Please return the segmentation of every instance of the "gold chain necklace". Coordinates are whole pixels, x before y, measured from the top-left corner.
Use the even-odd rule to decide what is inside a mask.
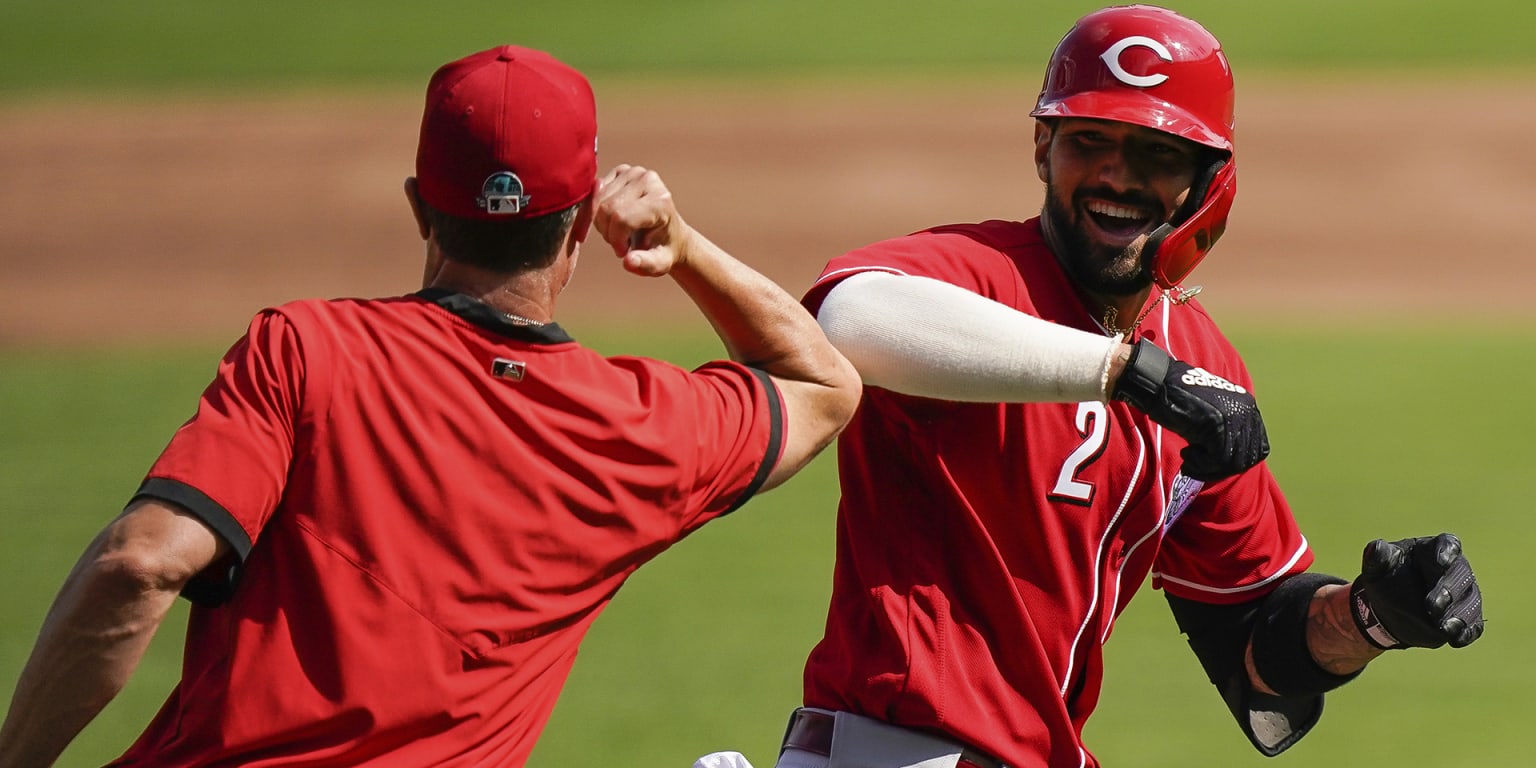
[[[1139,314],[1128,328],[1120,328],[1114,323],[1118,318],[1118,309],[1113,306],[1106,308],[1102,323],[1109,335],[1122,335],[1128,338],[1139,326],[1147,316],[1165,300],[1171,300],[1171,304],[1178,305],[1186,304],[1203,290],[1203,286],[1194,286],[1186,289],[1181,287],[1176,289],[1176,295],[1170,297],[1168,290],[1161,292],[1156,300],[1149,305]]]

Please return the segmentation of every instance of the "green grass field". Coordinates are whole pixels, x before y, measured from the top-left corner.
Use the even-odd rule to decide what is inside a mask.
[[[1455,328],[1425,323],[1417,329],[1376,325],[1341,331],[1274,323],[1242,326],[1232,334],[1255,371],[1275,450],[1272,460],[1325,571],[1352,576],[1365,541],[1453,530],[1463,536],[1488,596],[1489,634],[1467,651],[1395,653],[1334,696],[1322,727],[1280,761],[1268,764],[1247,746],[1170,623],[1160,596],[1146,591],[1120,623],[1109,647],[1110,681],[1089,735],[1091,748],[1109,766],[1487,766],[1529,762],[1529,696],[1536,672],[1528,657],[1536,608],[1523,545],[1534,484],[1536,417],[1526,395],[1536,367],[1524,329]],[[182,91],[234,94],[305,89],[418,87],[426,72],[452,56],[507,40],[548,48],[601,78],[980,76],[1036,78],[1049,49],[1071,20],[1097,3],[976,0],[908,5],[898,14],[875,2],[450,3],[148,0],[136,3],[67,3],[10,0],[0,5],[0,108],[38,98],[151,98]],[[683,768],[703,752],[733,748],[770,767],[786,715],[799,699],[800,663],[819,634],[829,583],[836,476],[825,457],[796,479],[684,542],[641,571],[597,622],[533,765]],[[63,351],[0,347],[0,696],[8,696],[49,602],[80,548],[118,509],[196,399],[221,349],[161,347]],[[1475,3],[1307,0],[1266,4],[1207,0],[1176,4],[1218,32],[1244,75],[1346,77],[1364,71],[1459,78],[1470,73],[1525,77],[1536,70],[1536,7],[1522,0]],[[80,738],[60,766],[97,766],[119,753],[152,715],[178,675],[181,605],[127,690]],[[576,329],[578,336],[606,351],[652,353],[687,365],[717,354],[709,337],[639,338]]]
[[[903,5],[898,13],[872,0],[821,2],[814,0],[677,0],[643,3],[609,0],[569,3],[363,1],[212,3],[195,0],[148,0],[130,3],[60,3],[49,0],[9,0],[0,6],[0,96],[44,97],[62,92],[156,93],[168,88],[217,91],[338,86],[418,85],[424,73],[461,54],[507,41],[547,48],[601,80],[626,76],[819,77],[846,75],[877,77],[967,73],[1035,77],[1051,47],[1075,18],[1101,4],[1078,1],[957,0]],[[1388,0],[1297,0],[1269,3],[1192,0],[1171,5],[1203,22],[1222,38],[1236,68],[1246,74],[1270,72],[1329,74],[1364,69],[1477,73],[1536,70],[1536,47],[1528,43],[1529,30],[1536,29],[1536,6],[1522,0],[1392,2]]]

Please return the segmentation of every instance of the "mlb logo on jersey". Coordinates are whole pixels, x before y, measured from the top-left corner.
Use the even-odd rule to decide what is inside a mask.
[[[522,381],[527,367],[524,362],[500,358],[496,358],[493,362],[491,372],[496,377],[512,381]]]

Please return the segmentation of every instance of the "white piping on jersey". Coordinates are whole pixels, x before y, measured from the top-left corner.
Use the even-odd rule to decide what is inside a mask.
[[[1164,581],[1205,593],[1226,595],[1237,594],[1261,588],[1285,575],[1308,549],[1307,539],[1303,535],[1300,546],[1277,572],[1251,585],[1229,588],[1220,588],[1196,583],[1166,575],[1154,570],[1151,575]],[[1171,305],[1168,301],[1162,306],[1162,331],[1170,355],[1174,354],[1170,329]],[[1164,504],[1164,515],[1168,514],[1165,499]],[[1159,438],[1157,449],[1161,449],[1161,442]],[[1157,464],[1161,473],[1161,461]],[[1159,482],[1160,493],[1163,485]]]
[[[822,276],[813,284],[813,288],[833,279],[837,279],[852,274],[864,272],[882,272],[904,276],[911,276],[906,272],[895,268],[874,266],[859,266],[835,270]]]
[[[1156,525],[1127,549],[1122,555],[1122,564],[1129,561],[1139,547],[1155,535],[1162,533],[1167,519],[1169,502],[1163,466],[1161,462],[1164,428],[1155,422],[1150,422],[1153,428],[1153,461],[1157,478],[1154,489],[1157,494],[1160,512]],[[1171,344],[1169,329],[1170,323],[1170,308],[1168,303],[1164,302],[1161,314],[1162,331],[1165,341]],[[1099,642],[1101,646],[1106,643],[1117,617],[1112,607]],[[1124,572],[1122,568],[1116,572],[1112,605],[1118,606],[1118,595],[1121,590]]]
[[[1167,512],[1167,500],[1163,490],[1161,456],[1163,427],[1153,422],[1154,432],[1154,449],[1158,480],[1156,490],[1159,495],[1161,511],[1156,525],[1125,552],[1121,563],[1126,562],[1138,547],[1154,535],[1162,531]],[[1059,695],[1065,696],[1071,681],[1072,667],[1075,661],[1077,647],[1088,624],[1094,613],[1099,595],[1098,581],[1105,540],[1101,540],[1094,570],[1094,600],[1069,652],[1067,672]],[[1126,506],[1140,476],[1141,469],[1145,466],[1145,442],[1141,441],[1138,434],[1138,467],[1125,497],[1106,531],[1106,538]],[[1113,626],[1115,618],[1111,607],[1111,615],[1099,640],[1100,646],[1105,642]],[[1162,308],[1163,337],[1168,338],[1169,308],[1166,302]],[[1079,760],[1078,768],[1084,768],[1087,764],[1087,752],[1079,740],[1078,749]],[[1123,570],[1116,572],[1113,604],[1117,605]],[[1090,319],[1106,336],[1111,334],[1098,318],[1093,318],[1090,313]]]
[[[1122,555],[1122,565],[1130,560],[1135,551],[1143,544],[1154,536],[1162,532],[1167,513],[1166,496],[1164,500],[1161,513],[1153,528],[1126,549]],[[1107,641],[1117,616],[1111,607],[1109,617],[1099,641],[1102,646]],[[1124,572],[1122,567],[1116,574],[1113,598],[1109,604],[1114,606],[1118,605],[1118,595],[1121,589]],[[1163,496],[1163,489],[1160,484],[1157,490],[1160,496]],[[1158,473],[1161,477],[1161,468]]]
[[[1226,588],[1221,588],[1204,585],[1154,572],[1152,575],[1164,581],[1179,585],[1190,589],[1208,593],[1226,595],[1243,593],[1263,587],[1276,580],[1284,577],[1295,563],[1307,552],[1309,545],[1306,538],[1302,535],[1300,546],[1280,569],[1273,574],[1253,584],[1238,587]]]
[[[1107,545],[1116,525],[1129,503],[1145,466],[1146,456],[1146,443],[1136,431],[1138,442],[1138,458],[1136,468],[1127,486],[1126,492],[1105,529],[1099,542],[1093,568],[1093,598],[1069,650],[1066,669],[1062,679],[1060,695],[1065,696],[1073,678],[1073,671],[1077,649],[1098,607],[1101,592],[1100,577]]]

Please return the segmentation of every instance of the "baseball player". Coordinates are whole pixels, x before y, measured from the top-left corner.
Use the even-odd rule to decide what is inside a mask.
[[[1181,282],[1221,236],[1236,189],[1232,73],[1216,39],[1198,24],[1163,8],[1128,6],[1100,10],[1079,20],[1054,50],[1035,110],[1034,161],[1047,192],[1038,218],[942,226],[868,246],[832,260],[804,299],[832,340],[861,371],[866,388],[859,411],[839,442],[841,490],[833,587],[824,637],[811,652],[804,672],[804,706],[791,716],[778,768],[940,766],[1097,767],[1080,735],[1100,696],[1104,644],[1119,614],[1149,574],[1244,734],[1263,755],[1276,755],[1303,737],[1319,718],[1324,693],[1349,681],[1385,649],[1469,645],[1483,630],[1480,590],[1454,535],[1371,542],[1354,582],[1308,571],[1314,557],[1264,459],[1269,447],[1244,361]]]
[[[124,511],[89,545],[49,613],[0,733],[0,767],[46,766],[119,690],[178,594],[192,601],[182,678],[157,716],[114,766],[516,766],[524,764],[550,714],[586,630],[632,571],[683,537],[787,478],[834,438],[856,407],[860,380],[796,300],[686,225],[656,173],[622,164],[597,182],[593,92],[583,75],[543,52],[505,45],[447,64],[429,82],[414,176],[405,189],[426,247],[424,289],[409,295],[375,300],[299,301],[261,312],[224,358],[191,419],[177,431]],[[554,321],[554,306],[571,275],[590,222],[634,274],[671,276],[707,316],[734,358],[687,371],[650,359],[601,356],[580,346]]]

